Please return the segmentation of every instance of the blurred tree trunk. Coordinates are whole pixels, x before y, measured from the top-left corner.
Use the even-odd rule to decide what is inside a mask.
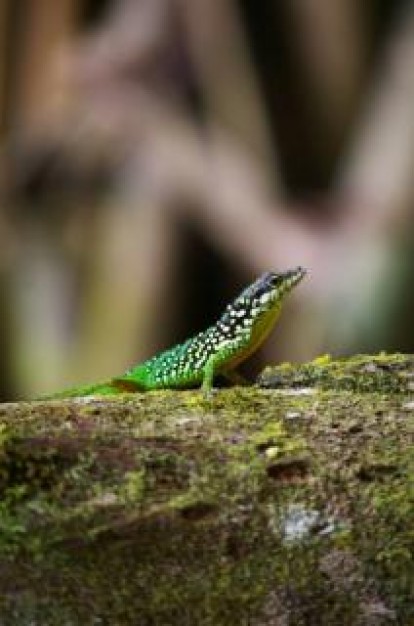
[[[58,58],[73,35],[80,0],[60,0],[56,3],[51,0],[37,0],[36,3],[22,2],[16,17],[17,38],[19,46],[16,50],[12,121],[22,130],[31,133],[51,123],[51,116],[55,111],[60,117],[64,108],[68,103],[69,93],[64,88],[65,84],[60,73]]]
[[[312,126],[312,148],[320,164],[320,168],[330,175],[343,147],[343,143],[349,131],[361,98],[367,68],[368,42],[366,7],[356,0],[295,0],[287,4],[287,19],[291,18],[290,44],[293,50],[292,54],[297,62],[307,102],[308,124]]]
[[[266,111],[259,88],[251,54],[244,31],[240,13],[235,0],[225,0],[219,3],[212,3],[207,0],[181,0],[182,17],[185,23],[187,40],[192,63],[201,88],[206,117],[207,135],[214,133],[216,129],[232,133],[246,150],[255,158],[258,167],[274,186],[275,194],[279,191],[280,179],[277,161],[277,147],[271,145]]]
[[[365,350],[378,345],[389,346],[394,332],[397,301],[404,310],[408,303],[404,293],[410,289],[411,281],[407,280],[407,269],[403,267],[409,263],[406,250],[411,237],[406,234],[412,230],[414,191],[413,184],[414,158],[414,82],[412,78],[414,62],[414,9],[410,2],[399,14],[385,49],[380,72],[376,75],[361,117],[342,159],[342,166],[338,173],[336,191],[347,207],[342,226],[332,238],[333,259],[338,268],[348,267],[341,275],[340,292],[332,284],[332,317],[336,320],[331,325],[331,341],[337,345],[346,344],[351,352],[356,345]],[[346,302],[347,316],[338,316],[337,312]]]

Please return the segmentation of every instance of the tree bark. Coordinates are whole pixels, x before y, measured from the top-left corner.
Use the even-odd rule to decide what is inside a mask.
[[[414,356],[382,355],[338,361],[323,357],[300,367],[286,365],[265,370],[255,387],[221,389],[207,402],[198,390],[178,392],[168,391],[107,398],[8,404],[0,406],[0,612],[2,624],[167,624],[192,625],[407,624],[413,620],[413,506]]]

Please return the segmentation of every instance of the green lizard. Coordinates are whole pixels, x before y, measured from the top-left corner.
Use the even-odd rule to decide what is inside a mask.
[[[41,399],[47,399],[84,396],[176,388],[188,388],[201,385],[204,394],[208,396],[212,389],[214,377],[219,374],[233,382],[238,383],[243,379],[234,369],[245,360],[261,345],[272,329],[279,316],[284,297],[302,280],[306,273],[302,267],[281,273],[267,272],[244,290],[225,310],[221,317],[213,326],[180,344],[133,367],[120,376],[103,382],[64,390]]]

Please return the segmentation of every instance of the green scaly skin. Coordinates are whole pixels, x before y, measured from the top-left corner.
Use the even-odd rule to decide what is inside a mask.
[[[279,316],[282,304],[286,296],[302,279],[307,273],[302,267],[282,273],[267,272],[244,290],[225,310],[222,316],[213,326],[182,343],[126,371],[123,375],[100,383],[72,388],[41,398],[50,399],[114,394],[161,389],[178,389],[195,387],[201,385],[204,394],[208,396],[212,389],[214,378],[219,374],[238,384],[242,379],[234,369],[250,356],[260,346],[272,329]]]

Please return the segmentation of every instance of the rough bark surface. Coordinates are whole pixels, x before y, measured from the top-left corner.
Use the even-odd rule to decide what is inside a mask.
[[[222,389],[208,402],[196,391],[147,393],[110,398],[7,404],[0,406],[0,622],[2,626],[104,624],[159,625],[377,625],[414,623],[414,521],[414,357],[399,355],[375,355],[335,362],[325,356],[305,365],[268,368],[259,379],[259,387]]]

